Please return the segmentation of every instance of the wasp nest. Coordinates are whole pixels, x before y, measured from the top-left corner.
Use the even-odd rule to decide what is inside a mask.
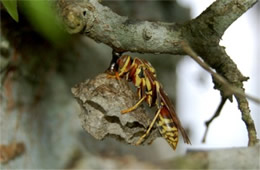
[[[150,123],[150,117],[145,113],[145,109],[142,105],[135,110],[129,113],[123,114],[120,113],[121,110],[128,108],[134,105],[138,100],[136,93],[132,91],[127,81],[123,80],[118,80],[111,78],[107,78],[107,74],[104,73],[99,75],[92,79],[89,79],[76,85],[72,88],[72,92],[80,105],[82,109],[81,113],[79,115],[83,128],[95,138],[101,140],[107,137],[114,137],[118,140],[125,142],[129,144],[135,144],[141,135],[142,136],[144,134]],[[145,144],[150,143],[158,136],[157,130],[153,129],[151,133],[144,142]]]

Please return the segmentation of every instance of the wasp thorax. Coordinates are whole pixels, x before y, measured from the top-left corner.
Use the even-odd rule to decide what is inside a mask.
[[[130,63],[131,65],[131,57],[127,55],[123,55],[125,56],[120,57],[117,62],[117,63],[119,67],[119,71],[124,71],[127,67]]]

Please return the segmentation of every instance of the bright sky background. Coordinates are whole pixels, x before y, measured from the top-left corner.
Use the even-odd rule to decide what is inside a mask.
[[[237,103],[235,99],[233,103],[227,102],[218,118],[214,120],[209,129],[206,144],[202,144],[201,142],[205,129],[204,122],[212,117],[220,101],[220,96],[219,91],[213,89],[213,83],[210,75],[205,71],[194,61],[190,57],[186,57],[181,63],[178,69],[178,101],[177,106],[179,114],[184,126],[189,127],[191,131],[191,138],[192,144],[191,148],[218,148],[240,146],[247,146],[248,141],[246,128],[241,118],[241,114],[237,107]],[[257,9],[254,7],[232,24],[225,33],[222,38],[221,45],[225,46],[227,52],[235,62],[244,76],[249,76],[250,80],[245,83],[246,92],[251,95],[260,98],[260,79],[258,66],[260,65],[259,52],[257,45],[259,46],[260,42],[259,29],[260,31],[260,16],[257,23],[254,13],[255,15]],[[181,5],[191,7],[192,19],[197,16],[211,4],[214,0],[178,0]],[[250,101],[251,114],[255,122],[258,133],[258,138],[260,138],[260,106]]]

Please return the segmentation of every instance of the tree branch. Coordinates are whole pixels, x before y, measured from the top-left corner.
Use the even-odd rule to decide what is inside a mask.
[[[223,0],[219,0],[214,3],[204,12],[194,20],[182,25],[173,23],[158,22],[140,21],[132,20],[126,17],[120,16],[115,13],[110,9],[102,5],[96,0],[80,0],[74,1],[58,0],[58,5],[62,17],[69,33],[84,33],[89,37],[99,42],[105,43],[115,49],[126,51],[149,53],[159,53],[180,54],[184,54],[179,42],[183,41],[185,33],[185,27],[191,23],[195,27],[203,28],[199,33],[205,36],[195,38],[202,39],[208,35],[205,33],[209,33],[212,40],[212,32],[216,32],[218,41],[219,39],[230,24],[231,24],[245,12],[257,2],[257,0],[233,0],[229,1]]]
[[[230,1],[222,0],[217,0],[211,5],[200,15],[195,19],[189,23],[192,23],[193,27],[200,28],[199,34],[204,38],[209,37],[214,40],[220,39],[228,27],[237,19],[256,3],[257,3],[258,0],[228,0]],[[211,36],[215,36],[214,38]]]
[[[90,0],[88,1],[76,1],[79,3],[71,3],[64,5],[63,1],[59,1],[58,5],[63,8],[61,14],[67,28],[70,33],[78,33],[80,32],[95,40],[106,44],[119,51],[128,51],[136,52],[157,53],[184,54],[180,46],[180,42],[183,40],[181,36],[181,26],[177,24],[173,23],[153,22],[132,20],[126,17],[119,16],[110,9],[102,5],[95,0]]]
[[[205,143],[206,141],[206,139],[209,127],[212,121],[219,116],[222,109],[224,105],[227,100],[227,98],[222,98],[220,103],[216,111],[212,117],[207,121],[205,123],[206,129],[203,136],[202,143]]]

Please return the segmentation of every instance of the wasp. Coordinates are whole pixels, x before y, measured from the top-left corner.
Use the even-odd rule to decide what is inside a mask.
[[[136,143],[137,146],[142,143],[149,134],[155,123],[156,123],[160,133],[166,140],[173,149],[175,150],[177,146],[179,137],[179,130],[183,137],[185,143],[191,144],[189,138],[181,124],[181,123],[170,100],[168,96],[163,89],[162,85],[157,79],[155,70],[153,66],[147,61],[143,59],[136,58],[132,58],[128,55],[122,55],[118,53],[113,53],[113,58],[111,62],[110,66],[108,70],[108,77],[118,79],[123,78],[128,81],[133,82],[134,86],[137,88],[137,92],[139,100],[135,105],[127,109],[121,111],[122,115],[123,114],[130,112],[134,110],[144,101],[148,104],[149,107],[157,106],[157,110],[155,115],[144,135],[142,135]]]

